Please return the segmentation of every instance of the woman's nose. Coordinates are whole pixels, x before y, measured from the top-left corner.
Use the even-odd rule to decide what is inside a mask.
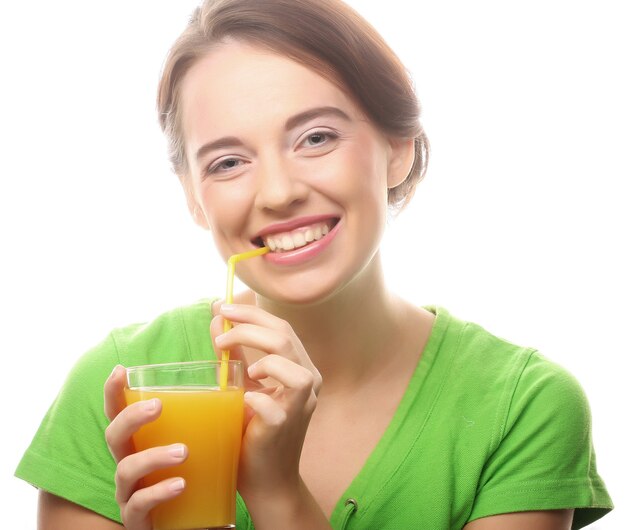
[[[255,205],[258,209],[277,211],[283,211],[305,200],[308,194],[308,186],[289,166],[289,162],[279,155],[273,155],[260,158],[257,168]]]

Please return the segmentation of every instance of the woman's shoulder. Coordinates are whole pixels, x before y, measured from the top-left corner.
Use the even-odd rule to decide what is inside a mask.
[[[544,400],[550,395],[566,396],[574,399],[582,405],[585,400],[584,394],[577,380],[569,371],[540,352],[535,347],[516,344],[488,330],[476,323],[453,316],[444,307],[429,308],[438,316],[432,334],[440,333],[436,355],[438,364],[445,365],[445,372],[448,382],[466,394],[472,392],[482,396],[499,394],[502,400],[511,402],[514,397],[523,401],[542,395]]]
[[[148,319],[115,328],[99,343],[82,355],[76,364],[73,371],[86,372],[92,371],[103,372],[110,371],[117,363],[126,366],[207,359],[214,358],[209,328],[212,317],[211,306],[216,299],[202,299],[190,304],[173,308]]]
[[[542,360],[546,369],[551,370],[557,365],[540,355],[535,347],[526,345],[517,344],[501,336],[470,320],[465,320],[453,315],[445,308],[438,306],[432,306],[427,308],[436,315],[435,325],[433,329],[433,335],[439,334],[438,341],[438,355],[452,357],[457,367],[472,377],[480,377],[481,373],[490,378],[497,373],[504,373],[522,368],[527,364],[532,357],[539,356]]]
[[[593,457],[590,436],[591,413],[585,392],[576,377],[567,369],[532,347],[517,345],[490,332],[481,326],[452,316],[445,309],[437,308],[437,318],[441,316],[444,329],[438,350],[434,356],[432,386],[437,386],[438,410],[443,418],[461,414],[476,429],[484,428],[486,436],[481,439],[488,444],[488,453],[493,455],[496,448],[506,461],[511,455],[505,451],[506,447],[513,447],[511,452],[522,451],[520,447],[540,446],[544,445],[565,450],[557,439],[566,445],[573,440],[581,441],[580,451],[587,454],[581,461],[588,462]],[[530,445],[529,436],[534,440]]]
[[[162,340],[167,338],[164,334],[188,331],[195,331],[198,324],[210,323],[212,316],[211,308],[213,300],[207,299],[201,299],[192,303],[175,307],[157,314],[146,319],[114,328],[110,333],[118,343],[130,344],[155,339]]]
[[[485,457],[476,489],[479,493],[469,520],[497,513],[566,507],[576,507],[574,528],[589,523],[608,511],[613,506],[603,481],[597,473],[591,433],[591,413],[585,392],[576,377],[566,368],[533,347],[518,345],[496,335],[477,324],[459,319],[442,310],[443,319],[448,321],[446,335],[438,354],[449,363],[439,381],[441,388],[438,412],[447,420],[461,414],[468,427],[467,432],[473,431],[477,441],[473,446]],[[471,445],[469,434],[461,438],[466,448]]]
[[[505,372],[517,369],[528,361],[528,359],[537,349],[530,347],[516,344],[486,329],[477,323],[457,317],[445,308],[438,306],[428,306],[427,309],[435,314],[435,321],[429,342],[434,354],[439,358],[444,358],[460,371],[473,378],[491,377],[496,372]]]

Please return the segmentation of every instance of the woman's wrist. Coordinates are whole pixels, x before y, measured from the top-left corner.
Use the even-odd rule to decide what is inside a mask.
[[[262,492],[251,494],[241,493],[256,529],[261,530],[273,530],[285,528],[296,528],[304,530],[327,530],[331,527],[320,507],[300,477],[296,487],[283,489],[278,491],[272,488],[263,488]]]

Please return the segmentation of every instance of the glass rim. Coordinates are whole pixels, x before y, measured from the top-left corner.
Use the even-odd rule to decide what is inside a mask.
[[[215,359],[211,360],[186,361],[166,363],[150,364],[125,367],[127,374],[142,371],[152,371],[162,369],[187,370],[200,367],[220,366],[226,363],[229,365],[240,366],[243,364],[241,360],[220,360]]]

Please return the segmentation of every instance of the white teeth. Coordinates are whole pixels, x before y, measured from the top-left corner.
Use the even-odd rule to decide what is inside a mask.
[[[306,240],[304,234],[300,232],[296,232],[293,237],[293,240],[295,247],[301,247],[305,245],[306,244]]]
[[[286,235],[282,237],[282,245],[281,245],[284,250],[291,250],[295,248],[295,243],[293,239],[288,235]]]
[[[275,234],[263,238],[264,244],[269,247],[271,251],[287,251],[302,247],[314,241],[319,240],[323,237],[328,234],[331,228],[329,222],[325,221],[303,229],[297,229],[289,233]]]

